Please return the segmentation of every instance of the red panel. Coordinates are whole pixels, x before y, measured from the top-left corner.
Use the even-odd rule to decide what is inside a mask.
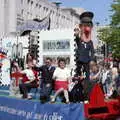
[[[102,90],[101,89],[99,84],[96,84],[92,90],[91,94],[90,95],[90,104],[93,106],[97,106],[100,105],[98,106],[103,105],[101,106],[105,105],[104,100],[104,94]]]
[[[85,109],[85,116],[88,118],[92,118],[106,120],[110,120],[115,118],[119,116],[120,116],[120,97],[117,99],[106,100],[104,99],[104,95],[102,89],[101,89],[99,84],[96,84],[93,89],[90,95],[90,99],[89,103],[84,105]]]

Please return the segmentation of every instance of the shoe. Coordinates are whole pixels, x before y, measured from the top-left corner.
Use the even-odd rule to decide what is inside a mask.
[[[82,101],[78,102],[81,103],[85,103]]]
[[[85,105],[86,104],[90,102],[87,100],[84,101]]]
[[[51,101],[50,103],[55,103],[55,101]]]
[[[16,97],[18,98],[22,98],[23,95],[21,94],[17,94]]]
[[[45,104],[47,102],[43,101],[39,101],[42,103],[40,104]]]
[[[53,103],[55,103],[55,98],[53,97],[50,102]]]
[[[50,103],[55,103],[55,100],[51,100]]]
[[[66,101],[66,104],[70,104],[70,101]]]
[[[30,100],[32,99],[32,96],[30,95],[28,95],[27,99]]]

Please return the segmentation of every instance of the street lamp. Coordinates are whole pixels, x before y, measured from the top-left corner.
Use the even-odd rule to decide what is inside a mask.
[[[20,67],[24,68],[23,58],[22,53],[23,55],[23,46],[21,42],[19,40],[20,32],[12,32],[14,33],[10,33],[14,35],[15,38],[16,36],[16,43],[13,44],[12,50],[12,54],[11,58],[12,56],[11,60],[14,60],[15,59],[18,63]]]
[[[59,1],[55,2],[52,2],[56,5],[57,9],[57,20],[56,25],[57,23],[57,28],[59,28],[59,10],[61,4],[63,4]]]

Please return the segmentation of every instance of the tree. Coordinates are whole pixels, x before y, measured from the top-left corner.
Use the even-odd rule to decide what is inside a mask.
[[[111,10],[113,14],[112,14],[111,18],[111,22],[110,25],[100,29],[98,32],[99,34],[98,33],[98,38],[106,43],[107,43],[108,46],[111,46],[113,56],[116,57],[120,58],[120,0],[115,0],[111,6],[112,10]]]

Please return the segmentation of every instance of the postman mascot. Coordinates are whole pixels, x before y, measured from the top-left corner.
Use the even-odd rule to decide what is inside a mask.
[[[89,65],[90,61],[91,61],[95,60],[94,53],[94,49],[93,42],[91,38],[92,28],[93,28],[93,24],[92,20],[94,15],[92,12],[86,11],[87,12],[83,12],[80,16],[80,22],[79,26],[78,26],[74,29],[74,33],[76,46],[76,54],[75,52],[76,58],[76,68],[75,77],[80,76],[85,76],[85,78],[83,82],[83,86],[84,90],[85,99],[88,99],[88,92],[91,90],[89,90],[91,86],[90,83],[90,70]]]

